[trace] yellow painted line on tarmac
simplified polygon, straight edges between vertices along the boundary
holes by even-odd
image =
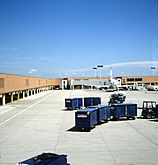
[[[0,127],[1,126],[9,121],[23,113],[32,107],[33,107],[41,102],[47,98],[57,93],[58,92],[55,92],[47,96],[42,99],[31,105],[25,109],[21,111],[13,116],[4,121],[0,123]]]

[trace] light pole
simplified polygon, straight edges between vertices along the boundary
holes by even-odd
[[[151,66],[152,73],[154,77],[154,70],[157,68],[153,66],[152,68]]]
[[[96,77],[96,73],[97,67],[93,67],[94,73],[95,79]]]
[[[154,84],[154,74],[155,76],[154,72],[156,68],[157,67],[153,66],[151,68],[152,71],[153,81]]]
[[[102,65],[97,65],[98,68],[101,68],[104,66]],[[100,80],[101,78],[101,69],[100,70]]]
[[[110,79],[111,83],[113,78],[112,77],[112,67],[110,67]]]

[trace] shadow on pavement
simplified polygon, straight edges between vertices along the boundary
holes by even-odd
[[[157,119],[152,119],[148,121],[154,122],[158,122],[158,117]]]
[[[74,126],[74,127],[71,128],[66,131],[77,132],[90,132],[92,130],[90,129],[79,129]]]
[[[62,111],[75,111],[72,109],[62,109]]]

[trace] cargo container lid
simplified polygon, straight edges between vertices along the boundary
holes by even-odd
[[[89,108],[81,110],[76,111],[76,113],[80,112],[84,113],[83,112],[87,113],[88,112],[96,111],[98,109],[95,107],[93,108]]]

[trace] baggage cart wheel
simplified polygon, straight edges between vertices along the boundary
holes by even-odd
[[[84,128],[83,130],[86,132],[90,132],[90,128]]]
[[[113,120],[115,121],[119,121],[119,118],[114,117]]]
[[[134,116],[131,118],[134,120],[137,118]]]
[[[153,118],[152,117],[152,114],[150,113],[148,114],[147,114],[146,118],[149,119]]]

